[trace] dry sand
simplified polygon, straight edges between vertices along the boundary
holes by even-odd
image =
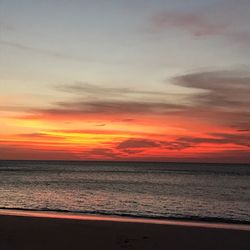
[[[244,226],[203,223],[194,223],[167,221],[147,220],[91,216],[77,216],[64,214],[38,213],[14,211],[2,211],[0,214],[0,250],[69,250],[78,249],[109,250],[130,249],[145,250],[149,249],[154,250],[194,250],[198,249],[203,250],[209,249],[214,250],[228,250],[232,249],[237,250],[249,249],[250,245],[250,226]]]

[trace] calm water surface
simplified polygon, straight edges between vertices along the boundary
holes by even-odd
[[[202,164],[162,163],[126,163],[104,162],[77,162],[43,161],[0,161],[0,208],[10,208],[59,211],[63,210],[78,212],[98,214],[123,215],[144,217],[198,219],[250,222],[250,165]]]

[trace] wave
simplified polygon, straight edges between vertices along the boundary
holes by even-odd
[[[35,209],[31,208],[11,207],[0,207],[0,210],[15,210],[19,211],[40,212],[46,212],[65,213],[72,214],[93,215],[115,216],[133,218],[153,219],[166,220],[186,221],[201,222],[220,223],[235,224],[246,225],[250,225],[250,220],[243,220],[229,219],[217,217],[212,217],[190,216],[189,215],[185,216],[181,215],[171,216],[148,215],[135,214],[128,212],[120,212],[116,211],[114,212],[99,210],[95,211],[89,210],[77,210],[57,209],[43,208]]]

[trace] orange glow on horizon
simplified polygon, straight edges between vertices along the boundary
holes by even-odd
[[[162,160],[183,158],[188,159],[198,159],[210,154],[216,154],[234,151],[248,151],[249,147],[233,143],[222,138],[222,143],[220,143],[220,137],[213,135],[206,135],[200,131],[195,134],[186,132],[189,130],[175,130],[175,134],[164,134],[159,129],[159,134],[143,133],[120,132],[96,127],[94,131],[68,130],[42,130],[40,126],[44,121],[38,121],[34,123],[30,122],[18,123],[26,127],[27,125],[33,125],[33,130],[36,126],[40,127],[37,132],[24,134],[2,134],[0,144],[8,150],[4,154],[0,155],[3,159],[11,158],[15,159],[20,158],[22,154],[30,155],[31,159],[44,159],[48,158],[53,159],[66,159],[113,160],[132,160],[155,159]],[[202,142],[201,137],[209,142]],[[31,155],[27,152],[33,152]]]

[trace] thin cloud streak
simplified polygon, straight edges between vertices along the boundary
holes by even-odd
[[[41,109],[31,109],[27,115],[22,117],[29,119],[47,119],[45,118],[52,119],[66,119],[64,118],[77,119],[86,118],[86,116],[93,116],[98,117],[98,115],[103,116],[109,117],[110,116],[119,118],[132,114],[145,116],[150,114],[155,115],[160,115],[181,110],[185,107],[177,104],[171,104],[159,102],[147,102],[125,101],[112,101],[80,102],[72,102],[60,102],[55,104],[55,108]]]
[[[0,40],[0,44],[10,47],[14,48],[28,52],[30,52],[42,55],[43,56],[47,56],[52,57],[58,59],[70,60],[82,62],[92,62],[92,60],[90,57],[82,58],[75,56],[68,55],[66,54],[51,50],[40,48],[38,48],[22,44],[23,43],[14,42],[10,41]]]
[[[77,82],[73,84],[64,84],[56,85],[54,89],[59,90],[67,93],[71,93],[79,95],[91,95],[104,98],[107,96],[110,98],[114,97],[119,98],[117,97],[132,96],[143,96],[162,97],[166,97],[164,98],[170,97],[174,94],[175,96],[179,96],[183,98],[187,97],[187,94],[176,93],[172,93],[165,91],[148,91],[138,90],[130,88],[114,87],[105,87],[88,83],[81,82]]]

